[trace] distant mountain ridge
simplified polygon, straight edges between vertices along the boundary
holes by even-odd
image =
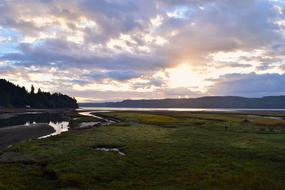
[[[207,96],[205,97],[196,98],[174,99],[153,99],[131,100],[126,100],[119,102],[94,103],[80,103],[79,105],[82,107],[114,107],[137,108],[227,108],[250,109],[285,109],[285,96],[269,96],[258,98],[250,98],[235,96]]]
[[[77,100],[66,95],[64,95],[60,93],[54,93],[52,94],[48,92],[44,92],[39,89],[36,93],[34,88],[33,85],[30,92],[29,92],[24,88],[26,87],[21,87],[10,82],[4,79],[0,79],[0,107],[5,108],[78,108]]]

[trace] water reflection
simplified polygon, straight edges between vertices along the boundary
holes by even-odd
[[[96,150],[106,152],[116,152],[121,155],[123,156],[127,155],[118,148],[106,148],[102,147],[104,148],[96,148]]]
[[[22,113],[20,114],[10,114],[8,118],[6,117],[1,119],[1,116],[0,119],[0,128],[2,127],[6,127],[20,125],[24,125],[29,126],[30,124],[43,123],[48,123],[52,122],[54,123],[66,121],[66,118],[64,118],[64,114],[62,113]]]
[[[29,126],[33,124],[36,124],[36,122],[31,122],[33,123],[27,122],[23,125],[28,126]]]
[[[65,121],[61,122],[57,122],[55,123],[53,122],[49,122],[49,125],[54,128],[55,132],[51,134],[45,136],[39,137],[39,139],[46,138],[48,137],[57,135],[62,133],[68,131],[69,127],[69,122]]]
[[[81,107],[77,110],[81,111],[88,110],[92,110],[98,112],[118,111],[184,111],[199,112],[203,111],[212,112],[240,112],[263,111],[277,111],[284,112],[285,110],[285,109],[245,109],[227,108],[147,108],[123,107]]]
[[[31,128],[35,127],[40,126],[43,124],[47,124],[55,130],[50,133],[51,134],[46,133],[44,134],[40,134],[40,132],[38,138],[44,138],[60,134],[69,130],[69,123],[63,113],[60,112],[54,113],[30,112],[24,112],[22,113],[11,113],[5,114],[2,118],[3,114],[0,114],[0,129],[6,129],[13,128],[13,126],[17,126],[23,128]],[[41,135],[46,135],[44,136]]]

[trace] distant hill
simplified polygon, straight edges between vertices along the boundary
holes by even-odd
[[[125,100],[121,102],[92,103],[80,103],[80,106],[91,107],[115,107],[138,108],[228,108],[251,109],[285,109],[285,96],[270,96],[259,98],[250,98],[234,96],[209,96],[207,97],[194,98],[180,99],[160,99],[138,100]]]
[[[24,108],[28,107],[33,108],[78,108],[77,100],[66,95],[64,95],[60,93],[54,93],[52,94],[48,92],[42,92],[39,88],[38,92],[34,92],[36,91],[32,85],[31,92],[29,92],[23,87],[17,86],[10,82],[4,79],[0,79],[0,107],[9,108]]]

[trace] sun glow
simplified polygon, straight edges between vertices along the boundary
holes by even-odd
[[[174,68],[166,69],[166,71],[168,78],[168,85],[174,88],[181,87],[187,87],[192,89],[195,90],[201,91],[205,91],[207,86],[209,86],[211,83],[205,79],[207,79],[207,76],[199,71],[197,71],[192,67],[185,63],[183,63]]]

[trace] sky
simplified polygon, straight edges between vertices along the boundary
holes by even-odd
[[[230,95],[252,97],[258,97],[274,95],[285,95],[285,0],[279,0],[131,0],[0,0],[0,78],[4,78],[29,89],[32,85],[45,91],[60,92],[73,96],[80,102],[92,102],[115,101],[126,99],[174,98],[184,98],[219,95]]]

